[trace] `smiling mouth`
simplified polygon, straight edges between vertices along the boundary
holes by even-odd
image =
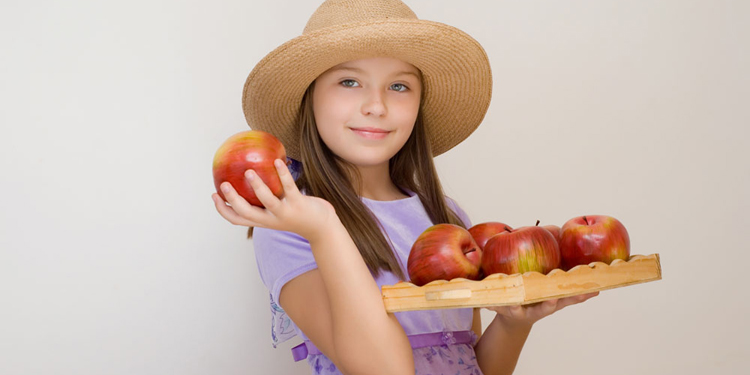
[[[374,128],[350,128],[354,133],[362,137],[370,139],[381,139],[386,137],[390,132],[386,130]]]
[[[364,127],[362,128],[351,128],[352,130],[357,131],[367,132],[378,133],[388,133],[389,131],[383,129],[377,128]]]

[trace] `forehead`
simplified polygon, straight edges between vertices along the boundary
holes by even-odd
[[[362,59],[348,61],[337,65],[324,72],[323,75],[341,71],[350,71],[360,73],[380,73],[392,75],[402,75],[400,74],[413,75],[420,79],[421,73],[417,68],[410,64],[399,59],[387,57],[378,57],[374,58]]]

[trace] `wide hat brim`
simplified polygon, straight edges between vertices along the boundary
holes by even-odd
[[[243,110],[247,121],[252,129],[267,131],[281,140],[290,158],[299,159],[299,135],[297,117],[303,95],[310,84],[320,75],[332,67],[347,61],[375,57],[393,57],[412,64],[422,72],[423,80],[422,115],[430,138],[433,156],[440,155],[466,139],[482,122],[490,103],[492,87],[491,69],[485,51],[477,41],[459,29],[437,22],[414,19],[389,19],[336,25],[314,31],[291,40],[271,52],[258,63],[246,79],[243,95]]]

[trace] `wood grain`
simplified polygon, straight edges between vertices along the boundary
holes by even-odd
[[[579,265],[568,271],[556,269],[545,275],[537,272],[510,275],[500,274],[493,274],[480,281],[461,279],[434,281],[418,288],[415,284],[403,282],[381,288],[386,311],[391,312],[436,309],[477,307],[530,304],[550,299],[566,297],[627,286],[661,279],[661,270],[659,253],[650,255],[633,255],[626,261],[617,259],[610,264],[596,262],[586,265]]]

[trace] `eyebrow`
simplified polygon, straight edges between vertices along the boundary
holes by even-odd
[[[363,74],[367,73],[362,69],[355,67],[343,66],[339,66],[330,69],[329,72],[344,71],[351,71],[362,74]],[[404,70],[396,73],[395,76],[406,75],[411,75],[417,78],[417,79],[421,79],[418,73],[413,72]]]

